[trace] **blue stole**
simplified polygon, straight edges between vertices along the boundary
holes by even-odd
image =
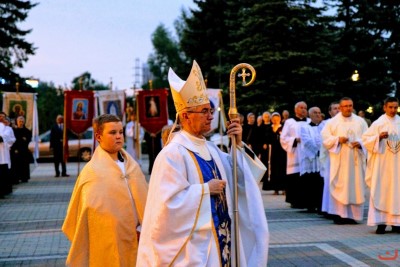
[[[214,226],[218,239],[222,266],[230,266],[231,250],[231,220],[228,213],[228,206],[227,208],[225,189],[223,193],[219,195],[213,195],[210,197],[211,201],[211,209]],[[194,154],[197,161],[203,176],[204,183],[206,183],[212,179],[221,179],[221,175],[215,163],[212,159],[207,161],[202,158],[195,153]]]

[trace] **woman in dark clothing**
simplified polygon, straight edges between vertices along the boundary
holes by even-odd
[[[32,137],[32,132],[25,127],[25,120],[23,116],[19,116],[17,119],[17,127],[13,129],[16,140],[12,146],[10,151],[11,159],[11,169],[14,181],[13,182],[18,185],[19,181],[26,182],[30,179],[30,164],[32,160],[32,155],[28,148],[30,142]]]
[[[267,142],[269,145],[269,163],[267,166],[268,169],[266,173],[269,178],[266,183],[264,180],[263,190],[274,190],[274,195],[279,195],[279,191],[283,191],[282,194],[284,194],[285,187],[286,169],[286,151],[281,147],[280,140],[280,135],[283,127],[281,124],[281,117],[279,113],[275,112],[271,116],[271,121],[272,123],[267,134]]]
[[[263,190],[271,190],[269,180],[269,174],[268,170],[269,160],[269,137],[268,137],[271,130],[271,114],[267,111],[262,114],[263,121],[259,127],[258,130],[259,148],[258,146],[259,155],[260,159],[267,168],[267,172],[264,175],[262,179],[263,185]]]

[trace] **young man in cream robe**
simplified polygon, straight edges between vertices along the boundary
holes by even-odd
[[[384,102],[384,108],[385,114],[381,115],[377,120],[373,122],[369,129],[363,134],[362,139],[364,145],[368,151],[368,155],[366,175],[366,182],[370,190],[370,198],[367,224],[370,226],[377,226],[376,234],[384,234],[387,225],[391,225],[393,232],[400,233],[400,170],[397,169],[400,164],[400,153],[398,153],[400,149],[400,118],[397,114],[397,110],[399,106],[399,100],[394,97],[388,97]]]
[[[209,131],[213,112],[207,96],[205,84],[198,64],[194,61],[192,69],[186,82],[182,80],[170,69],[168,77],[176,110],[182,130],[175,133],[156,158],[149,185],[149,193],[144,218],[139,248],[137,265],[142,267],[149,266],[235,266],[234,235],[232,193],[233,195],[232,160],[231,156],[223,152],[211,142],[206,141],[203,135]],[[249,157],[244,150],[244,144],[241,140],[242,129],[237,117],[228,126],[228,134],[236,136],[237,145],[238,185],[239,246],[237,250],[240,260],[240,266],[265,267],[267,263],[269,236],[268,227],[260,191],[258,184],[266,169],[261,162]],[[222,215],[213,212],[220,207],[216,203],[223,203]],[[222,219],[223,223],[216,228],[216,223]]]
[[[366,151],[361,142],[361,136],[368,129],[366,121],[353,113],[353,102],[350,98],[346,97],[340,100],[340,112],[335,117],[328,121],[321,132],[322,140],[324,146],[329,151],[330,161],[330,170],[329,189],[330,187],[329,213],[334,215],[334,222],[337,224],[355,224],[359,221],[363,220],[364,205],[365,199],[366,187],[364,179],[365,175],[366,155]]]
[[[62,230],[71,242],[71,246],[66,263],[67,266],[135,266],[136,262],[138,242],[137,228],[141,225],[146,201],[148,188],[147,183],[138,163],[122,148],[124,143],[122,122],[116,115],[104,114],[95,119],[93,125],[95,136],[99,144],[96,148],[92,158],[85,166],[77,179],[72,195]]]

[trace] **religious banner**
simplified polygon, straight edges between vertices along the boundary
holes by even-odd
[[[25,119],[25,125],[28,129],[32,131],[32,139],[35,143],[35,147],[33,155],[36,164],[36,160],[39,156],[39,150],[38,146],[39,138],[39,126],[37,104],[36,100],[38,95],[35,93],[25,93],[3,92],[3,110],[11,120],[12,124],[16,126],[16,120],[18,116],[23,116]]]
[[[83,134],[89,128],[92,126],[92,122],[94,115],[94,91],[89,91],[74,90],[72,91],[64,91],[64,136],[63,141],[64,151],[64,160],[67,161],[69,156],[68,145],[68,138],[67,131],[70,131],[76,135]]]
[[[151,90],[142,90],[138,91],[137,99],[139,118],[139,122],[146,131],[150,133],[156,134],[162,130],[163,126],[168,125],[168,116],[167,99],[168,93],[166,89],[155,89]]]
[[[126,96],[124,91],[118,91],[120,90],[113,91],[106,90],[102,91],[96,91],[96,96],[98,100],[98,106],[99,104],[98,112],[97,116],[103,114],[113,114],[119,117],[123,123],[124,125],[125,123],[125,102]]]
[[[35,95],[34,93],[25,93],[3,92],[3,110],[11,120],[12,124],[16,126],[16,120],[18,116],[23,116],[25,119],[25,125],[28,129],[32,130],[33,122]]]
[[[88,128],[92,126],[92,121],[94,114],[94,95],[93,91],[82,91],[75,90],[71,91],[64,91],[64,124],[65,128],[77,135],[84,133]]]

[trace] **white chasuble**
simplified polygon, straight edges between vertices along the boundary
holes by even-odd
[[[366,182],[371,191],[370,196],[370,203],[368,221],[369,225],[383,224],[395,225],[400,223],[400,155],[399,151],[400,147],[400,117],[397,115],[392,118],[383,113],[377,120],[373,122],[369,129],[364,133],[362,138],[364,145],[368,151],[368,157],[366,173]],[[378,139],[381,132],[388,132],[389,137],[381,140]]]
[[[211,205],[209,188],[207,183],[202,183],[196,165],[189,151],[199,155],[200,149],[186,136],[179,131],[156,158],[150,180],[149,191],[140,240],[137,266],[220,266],[220,255],[216,238],[213,233],[214,227],[211,215]],[[269,235],[267,222],[260,191],[256,179],[261,178],[252,176],[251,168],[255,168],[242,149],[238,148],[237,156],[239,184],[239,218],[240,252],[241,266],[259,266],[265,267],[267,263]],[[223,152],[211,142],[204,142],[216,164],[223,180],[227,181],[226,192],[227,203],[230,217],[233,218],[232,203],[232,186],[231,159],[229,155]],[[233,226],[230,233],[234,233]],[[230,255],[235,255],[233,250]]]

